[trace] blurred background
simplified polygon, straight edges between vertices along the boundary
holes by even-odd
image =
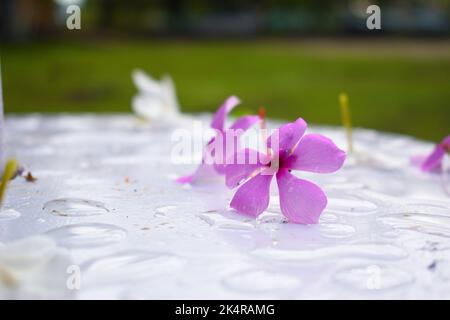
[[[237,94],[244,102],[237,112],[256,112],[259,106],[265,106],[269,117],[292,120],[299,116],[314,124],[341,124],[337,100],[338,94],[343,91],[349,93],[354,125],[392,132],[397,132],[437,141],[450,132],[450,0],[420,0],[373,1],[359,0],[337,1],[316,0],[282,1],[267,0],[255,1],[157,0],[153,1],[135,0],[0,0],[1,52],[5,107],[8,113],[45,112],[131,112],[131,97],[137,92],[130,78],[132,69],[140,68],[157,77],[169,72],[176,84],[179,100],[184,112],[214,111],[228,95]],[[81,9],[81,30],[68,30],[66,26],[66,7],[76,3]],[[372,3],[381,7],[381,30],[368,30],[366,26],[367,8]]]

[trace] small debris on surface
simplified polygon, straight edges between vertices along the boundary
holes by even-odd
[[[219,211],[216,210],[209,210],[205,211],[202,211],[202,213],[215,213]]]
[[[36,177],[35,178],[29,170],[26,175],[24,177],[27,182],[34,182],[38,179]]]
[[[436,269],[436,265],[437,265],[436,261],[434,261],[428,266],[428,270],[433,271]]]

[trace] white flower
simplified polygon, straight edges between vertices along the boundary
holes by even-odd
[[[72,264],[67,250],[59,247],[56,244],[50,237],[44,236],[34,236],[9,243],[0,245],[0,300],[5,299],[68,299],[73,297],[75,292],[71,290],[69,290],[66,283],[70,275],[66,273],[67,268]]]
[[[148,120],[170,120],[176,118],[179,114],[179,106],[176,95],[174,84],[170,76],[166,75],[159,81],[154,79],[141,70],[135,70],[132,74],[132,78],[139,91],[139,93],[133,97],[132,104],[133,111],[139,116]]]

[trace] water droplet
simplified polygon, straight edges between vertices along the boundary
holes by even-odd
[[[22,214],[14,209],[6,209],[0,211],[0,221],[18,219],[21,215]]]
[[[178,208],[175,206],[163,206],[155,209],[155,215],[165,216],[167,213],[175,211]]]
[[[317,227],[321,235],[331,238],[347,238],[353,236],[353,235],[356,231],[354,227],[350,225],[333,223],[326,223],[322,224],[319,224]]]
[[[378,290],[389,289],[411,284],[414,280],[412,275],[403,270],[391,267],[384,267],[376,265],[371,265],[363,267],[346,268],[337,272],[334,277],[337,282],[346,286],[348,286],[354,289],[363,290]]]
[[[256,222],[259,224],[270,223],[279,224],[288,223],[288,219],[282,215],[278,213],[270,212],[266,211],[257,217]]]
[[[397,203],[399,198],[391,194],[392,190],[387,189],[385,188],[383,192],[375,191],[371,189],[361,189],[352,191],[351,196],[361,200],[367,201],[374,204],[379,207],[384,207],[392,205],[393,203]]]
[[[323,213],[320,217],[320,223],[334,222],[338,221],[338,216],[337,216],[333,214],[327,213]]]
[[[117,283],[118,280],[124,280],[128,281],[163,275],[164,274],[170,274],[181,268],[185,262],[183,258],[170,254],[140,250],[132,250],[130,251],[119,252],[111,255],[95,258],[88,261],[82,265],[83,274],[87,277],[92,277],[92,281],[96,283],[101,282],[112,282]]]
[[[66,247],[91,247],[107,245],[118,242],[126,238],[127,233],[126,230],[114,225],[99,223],[82,223],[78,224],[74,224],[61,227],[49,231],[46,233],[50,236],[59,244]]]
[[[440,236],[445,237],[450,237],[450,217],[437,215],[425,214],[415,214],[406,213],[402,214],[398,214],[386,215],[377,219],[381,222],[391,226],[396,229],[409,230],[427,234]]]
[[[407,255],[406,251],[396,246],[385,244],[357,244],[353,245],[344,245],[325,247],[315,249],[303,250],[281,250],[270,248],[257,249],[252,252],[253,255],[265,259],[290,262],[326,259],[348,257],[357,258],[376,259],[393,260],[405,258]]]
[[[327,212],[342,214],[353,215],[371,214],[376,212],[378,207],[373,203],[367,200],[349,199],[329,198],[328,201]]]
[[[301,283],[300,279],[293,276],[291,276],[274,272],[269,272],[262,270],[249,270],[247,271],[239,272],[228,276],[223,279],[224,285],[234,290],[253,293],[266,292],[271,292],[283,290],[292,290],[298,288]]]
[[[97,201],[74,198],[62,198],[58,199],[52,200],[44,204],[43,210],[51,214],[59,216],[74,217],[88,216],[99,215],[104,214],[109,212],[109,211],[102,202]]]
[[[207,223],[211,226],[221,229],[238,230],[251,230],[255,228],[253,224],[237,220],[227,218],[220,214],[216,214],[212,213],[213,214],[202,214],[198,217]]]

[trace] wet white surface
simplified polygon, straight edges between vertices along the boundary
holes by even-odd
[[[450,197],[444,193],[441,176],[424,174],[409,164],[410,156],[429,153],[433,145],[402,136],[382,134],[367,130],[355,130],[355,147],[359,154],[356,158],[349,158],[343,169],[332,175],[298,174],[322,186],[329,197],[329,204],[318,225],[304,226],[289,223],[281,216],[275,188],[268,210],[256,220],[238,214],[227,207],[232,194],[219,183],[209,182],[198,187],[182,186],[172,181],[176,176],[193,172],[195,165],[174,165],[171,161],[171,131],[178,127],[190,128],[192,118],[184,118],[174,126],[163,127],[144,125],[131,116],[33,116],[9,117],[6,122],[6,145],[8,155],[16,157],[38,180],[32,183],[17,177],[10,185],[0,217],[0,249],[10,247],[9,242],[45,233],[44,243],[71,255],[52,267],[44,251],[39,258],[49,262],[38,271],[42,280],[67,264],[79,265],[81,272],[81,286],[79,290],[64,289],[66,278],[60,275],[51,283],[43,281],[40,290],[23,292],[5,284],[6,270],[0,281],[4,296],[17,298],[33,296],[55,298],[55,293],[62,298],[153,298],[185,299],[246,298],[257,299],[368,298],[450,298]],[[340,147],[345,149],[345,135],[341,129],[314,127],[310,130],[330,136]],[[29,279],[26,266],[15,280]],[[33,249],[27,248],[16,252],[18,257]]]

